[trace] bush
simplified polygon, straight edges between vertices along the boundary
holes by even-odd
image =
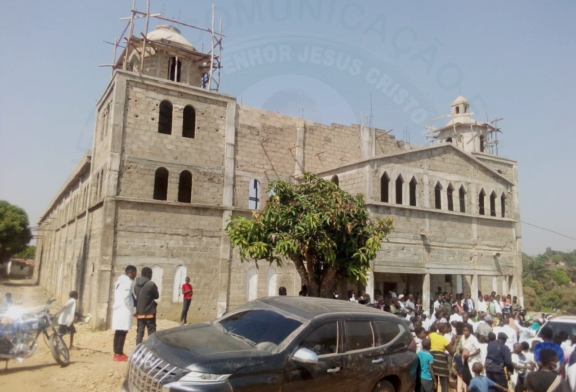
[[[541,309],[541,302],[538,300],[536,292],[532,287],[528,286],[524,286],[524,306],[527,310],[536,311],[540,311]]]

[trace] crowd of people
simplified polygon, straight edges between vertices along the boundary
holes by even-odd
[[[572,369],[571,373],[576,372],[576,334],[569,336],[563,331],[555,335],[550,327],[543,327],[548,316],[543,313],[540,318],[527,317],[516,297],[498,295],[494,292],[484,296],[480,293],[474,300],[471,294],[449,294],[439,289],[431,306],[432,312],[424,309],[421,298],[405,291],[399,295],[393,292],[384,294],[375,293],[376,300],[372,304],[369,295],[362,291],[357,297],[355,291],[349,292],[349,300],[396,314],[409,320],[420,360],[422,387],[422,392],[430,392],[439,385],[442,392],[448,392],[449,385],[458,392],[474,391],[481,392],[512,389],[516,392],[529,391],[575,391],[576,379],[567,377],[568,366]],[[539,333],[541,341],[533,339]]]

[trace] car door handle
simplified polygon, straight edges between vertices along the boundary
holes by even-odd
[[[373,365],[374,364],[378,364],[383,362],[384,361],[383,358],[377,358],[379,359],[372,360]]]
[[[329,373],[335,373],[340,371],[341,369],[340,367],[337,367],[329,369],[326,371]]]

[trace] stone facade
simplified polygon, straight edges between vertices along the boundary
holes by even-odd
[[[154,279],[161,289],[158,316],[178,320],[181,307],[180,279],[190,276],[194,291],[189,321],[206,321],[251,299],[276,294],[279,286],[287,287],[288,295],[298,295],[300,279],[290,261],[281,266],[242,264],[224,230],[232,214],[251,215],[251,204],[257,200],[259,209],[265,205],[269,180],[297,181],[303,172],[314,172],[331,181],[337,175],[340,186],[351,193],[363,193],[373,216],[393,216],[395,229],[375,260],[367,289],[423,292],[425,300],[439,287],[452,292],[496,291],[521,296],[521,242],[517,188],[517,162],[477,151],[467,151],[441,140],[437,145],[426,147],[404,144],[381,130],[358,125],[320,124],[237,104],[235,97],[201,88],[184,56],[180,57],[187,76],[182,82],[172,81],[158,71],[162,62],[167,70],[170,54],[163,51],[145,58],[150,74],[118,69],[98,104],[93,149],[84,156],[41,217],[35,273],[43,286],[63,301],[71,290],[79,290],[82,311],[93,315],[94,327],[109,327],[114,283],[127,265],[153,267]],[[183,130],[190,121],[184,114],[187,106],[194,108],[194,137],[183,137]],[[171,123],[166,134],[158,132],[166,122],[165,101],[171,102]],[[478,203],[481,190],[485,193],[484,215],[480,214]],[[497,194],[494,214],[490,214],[490,194]],[[383,200],[383,175],[387,177],[388,200]],[[465,191],[462,211],[459,202],[460,187]],[[183,177],[191,176],[189,188]],[[434,197],[441,195],[438,209]],[[453,189],[451,205],[448,189]]]

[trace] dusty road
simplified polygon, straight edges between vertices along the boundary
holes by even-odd
[[[53,392],[84,391],[107,392],[119,392],[126,370],[126,363],[112,361],[113,354],[112,349],[113,331],[95,331],[83,324],[76,324],[77,333],[74,339],[74,344],[78,349],[70,351],[70,365],[65,368],[61,368],[52,357],[43,338],[39,338],[39,346],[37,352],[30,358],[20,363],[10,360],[6,371],[4,362],[0,362],[0,391]],[[46,303],[48,295],[43,289],[20,281],[0,282],[0,299],[4,299],[6,291],[12,293],[15,302],[22,302],[23,306],[38,306]],[[135,347],[136,332],[134,327],[127,335],[125,352],[128,356]],[[158,329],[165,329],[177,326],[175,322],[164,320],[159,320]],[[55,303],[50,307],[53,314],[62,304]],[[64,336],[65,342],[69,345],[69,336]]]

